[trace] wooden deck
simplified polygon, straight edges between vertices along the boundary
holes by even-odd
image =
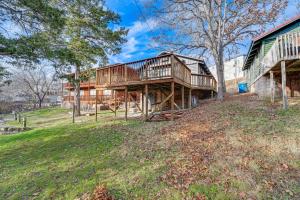
[[[161,83],[174,82],[189,88],[196,89],[211,90],[216,91],[216,81],[213,76],[205,75],[191,74],[191,70],[179,59],[175,55],[169,54],[171,55],[166,55],[133,62],[117,65],[105,67],[97,69],[96,76],[96,87],[99,88],[109,88],[107,89],[123,88],[126,86],[133,86],[140,85]]]
[[[177,111],[191,108],[193,91],[195,96],[202,92],[205,94],[216,92],[216,81],[212,75],[192,74],[190,69],[179,58],[172,54],[165,54],[165,55],[133,62],[98,68],[96,72],[96,90],[112,89],[114,93],[122,91],[124,92],[125,119],[127,119],[128,107],[128,103],[133,100],[143,115],[145,120],[151,120],[154,114],[167,112],[170,113],[170,119],[173,120]],[[138,93],[135,99],[130,97],[132,93]],[[113,110],[116,114],[117,109]]]

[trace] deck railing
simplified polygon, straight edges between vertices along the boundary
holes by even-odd
[[[88,96],[81,96],[80,99],[82,101],[88,101],[92,102],[96,101],[96,95],[92,95]],[[100,103],[104,101],[109,100],[111,99],[111,95],[98,95],[97,100],[98,98],[98,102],[100,102]],[[73,102],[74,100],[74,96],[64,96],[63,99],[64,101],[69,102]]]
[[[165,55],[161,56],[147,59],[108,67],[97,69],[96,85],[116,85],[125,84],[131,82],[139,81],[156,80],[164,79],[169,78],[177,78],[188,84],[190,83],[191,70],[180,60],[176,57],[172,55]]]
[[[214,77],[210,75],[206,75],[192,74],[191,77],[191,83],[192,87],[200,88],[205,89],[211,89],[215,90],[217,86],[217,83]]]
[[[279,62],[283,60],[293,60],[300,59],[300,31],[296,31],[278,36],[274,42],[274,43],[267,53],[259,60],[255,61],[254,60],[252,66],[251,64],[250,69],[248,72],[248,76],[247,78],[250,85],[256,81],[259,77],[267,72],[272,68]]]
[[[90,81],[92,82],[82,82],[80,83],[80,87],[94,87],[95,85],[95,81]],[[63,84],[64,88],[74,88],[74,85],[70,83],[65,83]]]
[[[186,83],[190,84],[191,82],[191,70],[184,64],[183,64],[181,60],[176,57],[173,57],[173,76],[178,79]]]
[[[161,56],[129,63],[110,66],[102,68],[97,69],[96,81],[96,85],[105,87],[110,86],[122,86],[127,84],[136,82],[140,81],[159,80],[171,78],[175,78],[185,84],[200,88],[209,89],[216,89],[216,81],[213,76],[207,75],[201,75],[191,74],[191,70],[177,57],[171,54]]]

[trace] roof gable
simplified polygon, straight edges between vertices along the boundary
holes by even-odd
[[[251,45],[248,52],[243,68],[243,70],[249,68],[255,56],[259,51],[261,47],[262,41],[270,39],[273,39],[279,35],[281,35],[300,27],[300,15],[298,15],[288,20],[272,29],[256,37],[252,40]]]

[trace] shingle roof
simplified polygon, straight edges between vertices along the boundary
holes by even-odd
[[[288,25],[300,19],[300,14],[292,18],[277,26],[273,28],[266,32],[265,32],[258,36],[254,38],[253,39],[254,42],[260,40],[265,37],[275,32]]]

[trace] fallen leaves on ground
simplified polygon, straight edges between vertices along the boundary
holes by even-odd
[[[224,102],[220,102],[212,100],[206,101],[200,106],[186,113],[173,124],[160,130],[162,134],[168,134],[168,140],[173,145],[178,145],[180,149],[179,153],[167,160],[168,170],[160,179],[169,185],[187,193],[190,186],[194,184],[202,184],[209,185],[216,184],[220,186],[225,193],[233,194],[235,198],[248,199],[255,199],[259,198],[261,194],[265,195],[273,195],[274,191],[280,194],[285,192],[292,197],[296,199],[296,195],[290,189],[286,189],[293,184],[281,185],[276,183],[282,181],[293,181],[297,183],[300,177],[300,170],[295,168],[291,169],[289,165],[280,161],[292,156],[290,152],[280,149],[281,155],[275,158],[271,157],[272,148],[268,143],[264,144],[259,144],[255,142],[258,137],[255,132],[260,134],[257,129],[263,128],[264,124],[260,127],[251,127],[247,129],[253,134],[244,134],[247,132],[235,121],[238,116],[247,117],[244,112],[246,108],[250,115],[260,117],[268,114],[268,120],[276,120],[278,117],[275,112],[278,107],[265,105],[264,101],[259,101],[256,95],[244,95],[235,97],[227,97]],[[277,135],[272,137],[282,137]],[[195,199],[204,199],[198,198],[194,196]]]
[[[98,186],[94,189],[94,190],[93,194],[90,200],[114,200],[114,199],[109,193],[109,192],[105,186],[101,185],[100,185]]]

